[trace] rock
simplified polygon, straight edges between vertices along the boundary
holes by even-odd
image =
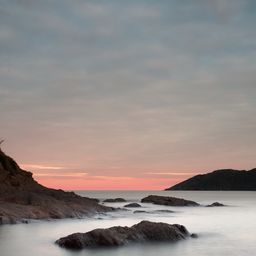
[[[141,205],[137,203],[131,203],[124,206],[125,207],[132,208],[136,208],[141,207]]]
[[[169,213],[175,213],[175,211],[167,210],[159,210],[149,211],[139,210],[135,210],[137,211],[132,212],[136,214],[137,213],[141,213],[154,214]]]
[[[141,213],[149,213],[147,211],[141,210],[137,210],[133,212],[134,214]]]
[[[195,190],[218,191],[222,190],[225,191],[256,191],[256,168],[253,169],[247,171],[243,170],[225,169],[218,170],[208,173],[195,176],[175,185],[165,190]]]
[[[120,208],[119,206],[118,208],[114,208],[116,212],[117,211],[127,211],[125,212],[132,211],[130,209],[122,207]]]
[[[139,210],[135,210],[137,211],[132,212],[136,214],[137,213],[142,213],[153,214],[168,213],[174,213],[174,211],[170,210],[159,210],[149,211]]]
[[[192,233],[191,236],[191,238],[198,238],[198,235],[194,233]]]
[[[207,207],[219,207],[226,206],[224,204],[217,202],[215,202],[211,204],[206,206]]]
[[[113,208],[98,204],[97,200],[79,196],[72,192],[65,192],[62,190],[49,189],[37,183],[32,177],[32,173],[21,169],[15,161],[4,153],[0,147],[0,224],[6,224],[19,223],[24,220],[37,219],[47,219],[74,218],[86,216],[101,212],[112,211]]]
[[[186,228],[182,225],[174,224],[173,225],[159,222],[159,223],[147,221],[143,221],[131,227],[125,227],[117,226],[106,229],[96,229],[86,233],[75,233],[65,237],[59,239],[55,242],[60,246],[69,249],[79,249],[95,247],[111,247],[125,245],[132,243],[157,242],[173,242],[185,239],[189,237],[190,235]]]
[[[153,195],[149,195],[151,196],[146,197],[141,200],[141,202],[146,203],[151,203],[159,205],[174,206],[199,206],[199,204],[193,201],[177,198],[173,197],[161,196]]]
[[[0,218],[0,225],[7,224],[15,224],[15,221],[12,217],[2,216]]]
[[[126,200],[122,198],[117,198],[113,199],[105,199],[103,202],[113,203],[118,202],[126,202]]]
[[[92,200],[98,203],[100,202],[100,200],[96,198],[89,198]]]
[[[163,209],[164,210],[155,210],[150,213],[173,213],[175,212],[171,210],[167,210]]]

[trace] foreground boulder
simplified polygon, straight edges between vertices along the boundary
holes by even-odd
[[[112,199],[106,199],[102,202],[114,203],[119,202],[126,202],[126,200],[122,198],[116,198]]]
[[[148,221],[143,221],[131,227],[125,227],[117,226],[106,229],[96,229],[86,233],[75,233],[65,237],[59,239],[55,242],[60,246],[69,249],[80,249],[94,247],[106,247],[126,245],[131,243],[154,242],[173,242],[184,239],[190,236],[189,232],[187,230],[184,226],[176,224],[157,223]]]
[[[98,204],[97,200],[79,196],[72,192],[65,192],[61,190],[49,189],[37,183],[32,177],[32,173],[22,170],[14,160],[3,152],[0,147],[0,224],[23,222],[29,219],[44,219],[55,218],[53,219],[82,217],[86,215],[90,215],[99,212],[111,211],[112,208]]]
[[[151,195],[147,197],[146,197],[141,200],[142,203],[151,203],[159,205],[174,206],[199,206],[199,204],[193,201],[188,200],[174,197],[159,196],[155,195]]]

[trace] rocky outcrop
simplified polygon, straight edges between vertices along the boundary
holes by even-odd
[[[160,210],[162,209],[159,210],[155,210],[150,213],[159,213],[157,214],[162,213],[174,213],[175,211],[164,209]]]
[[[163,209],[161,211],[161,209],[159,210],[148,211],[142,210],[137,210],[132,213],[137,214],[144,213],[149,214],[165,214],[174,213],[175,211]]]
[[[171,187],[165,190],[211,190],[215,191],[219,190],[228,191],[256,191],[256,168],[248,171],[243,170],[223,169],[214,171],[210,173],[195,176]]]
[[[151,195],[146,197],[141,200],[142,203],[151,203],[159,205],[174,206],[199,206],[199,204],[193,201],[188,200],[174,197],[160,196],[155,195]]]
[[[131,203],[126,205],[123,207],[132,208],[136,208],[141,207],[141,205],[137,203]]]
[[[106,229],[96,229],[86,233],[75,233],[68,236],[59,239],[55,242],[60,246],[69,249],[79,249],[95,247],[109,247],[126,245],[132,243],[155,242],[173,242],[185,239],[189,237],[190,235],[186,228],[184,226],[176,224],[157,223],[148,221],[143,221],[131,227],[125,227],[117,226]]]
[[[102,202],[113,203],[122,202],[126,202],[126,200],[122,198],[116,198],[112,199],[106,199]]]
[[[224,204],[217,202],[215,202],[209,205],[206,206],[208,207],[221,207],[226,206]]]
[[[144,210],[137,210],[132,213],[137,214],[148,213],[150,213]]]
[[[14,223],[28,219],[46,219],[53,218],[55,219],[71,217],[80,217],[98,212],[103,212],[112,210],[112,208],[106,207],[98,204],[97,200],[79,196],[72,192],[65,192],[61,190],[49,189],[37,183],[32,177],[32,173],[21,169],[18,165],[12,158],[8,156],[0,149],[0,224]]]

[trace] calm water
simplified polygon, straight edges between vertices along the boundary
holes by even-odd
[[[132,202],[139,202],[140,199],[150,194],[167,195],[181,197],[193,200],[203,204],[207,204],[216,201],[229,205],[229,207],[212,208],[202,207],[172,207],[156,206],[149,204],[143,204],[143,208],[139,209],[150,211],[157,209],[168,209],[176,211],[175,213],[147,214],[133,214],[134,211],[114,213],[96,216],[92,219],[74,220],[44,221],[27,224],[10,225],[0,226],[0,256],[28,256],[32,255],[43,256],[79,256],[83,255],[92,256],[129,256],[133,255],[160,256],[205,256],[222,256],[250,256],[255,255],[256,249],[256,222],[255,218],[256,210],[256,192],[174,192],[168,191],[164,192],[140,191],[79,191],[78,193],[82,195],[102,199],[118,197],[122,197]],[[75,232],[85,232],[97,228],[108,227],[116,225],[125,225],[130,226],[143,220],[159,221],[170,223],[177,223],[185,225],[190,232],[199,234],[199,239],[189,239],[175,244],[139,245],[103,250],[85,250],[77,252],[68,251],[55,245],[54,241],[59,238]],[[116,204],[107,204],[105,205],[124,206],[123,202]]]

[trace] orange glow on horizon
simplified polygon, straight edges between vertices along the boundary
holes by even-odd
[[[194,173],[184,171],[156,170],[146,170],[148,171],[139,170],[138,173],[142,175],[138,177],[132,175],[136,170],[129,171],[125,170],[120,171],[120,176],[106,175],[93,174],[83,170],[83,168],[62,167],[62,165],[54,164],[21,164],[21,167],[25,169],[29,168],[33,173],[33,178],[41,184],[50,188],[68,190],[163,190],[184,180],[194,175]],[[130,175],[132,176],[122,176],[121,172]]]
[[[49,178],[45,179],[44,177],[34,177],[38,182],[44,186],[56,189],[71,190],[162,190],[171,186],[183,180],[182,178],[151,178],[121,177],[116,177],[112,180],[111,177],[98,176],[100,177],[96,179],[91,178],[85,179],[77,179],[73,178],[67,179]]]

